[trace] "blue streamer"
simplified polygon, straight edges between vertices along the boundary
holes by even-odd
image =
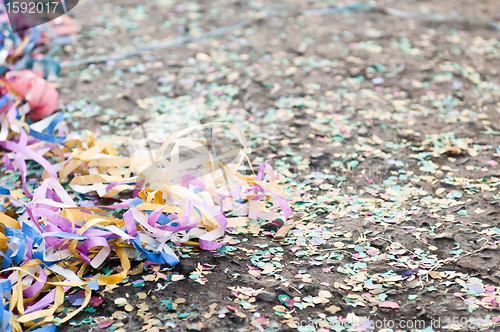
[[[12,258],[13,252],[9,247],[5,253],[3,261],[1,266],[2,270],[8,268],[11,263],[17,264],[21,263],[21,262],[24,257],[26,249],[27,243],[26,238],[22,230],[17,229],[4,226],[5,234],[6,236],[11,238],[7,243],[13,243],[17,238],[18,249],[17,254]]]
[[[175,257],[167,254],[163,252],[153,253],[150,252],[142,248],[141,240],[140,239],[139,235],[137,235],[132,242],[137,251],[141,253],[150,261],[157,264],[169,264],[170,266],[174,266],[179,263],[179,260]]]
[[[1,321],[3,331],[8,332],[12,332],[13,330],[11,325],[9,325],[9,322],[11,318],[12,314],[9,310],[9,306],[4,304],[3,300],[3,296],[0,296],[1,303],[0,304],[1,311],[2,311],[0,315],[2,322]],[[0,284],[0,290],[1,294],[3,294],[11,291],[12,290],[12,286],[10,280],[6,280],[1,283]]]
[[[29,135],[37,139],[45,141],[51,143],[56,143],[58,144],[64,142],[64,141],[66,138],[66,136],[57,136],[40,133],[31,129]]]
[[[32,129],[30,129],[30,135],[35,138],[41,140],[46,141],[50,143],[59,143],[57,144],[64,142],[67,136],[58,136],[52,135],[54,131],[56,126],[65,118],[62,112],[58,112],[44,131],[45,132],[41,133]]]
[[[31,331],[33,332],[55,332],[57,327],[56,325],[47,325],[43,326],[34,330]]]
[[[4,106],[10,102],[15,100],[14,96],[10,93],[6,93],[6,94],[0,98],[0,110],[3,109]]]
[[[11,291],[12,289],[11,281],[7,279],[8,280],[4,280],[1,284],[0,282],[0,294],[2,294]]]
[[[44,132],[47,134],[53,134],[54,131],[56,126],[62,121],[65,119],[64,114],[61,112],[59,112],[55,114],[57,114],[46,129],[45,130]]]
[[[162,214],[161,213],[157,221],[160,225],[164,226],[173,221],[169,218],[166,215]],[[136,207],[141,204],[145,203],[145,201],[138,197],[136,198],[134,198],[130,203],[131,206],[132,204],[135,208]],[[154,211],[147,210],[143,211],[146,212],[147,215],[149,215]]]

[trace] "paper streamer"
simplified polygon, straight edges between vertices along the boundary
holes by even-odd
[[[228,227],[243,227],[250,219],[286,220],[292,212],[269,164],[262,164],[256,176],[248,177],[236,171],[248,157],[240,150],[231,152],[236,156],[233,162],[226,165],[198,142],[193,142],[186,134],[212,126],[223,126],[234,132],[241,142],[245,138],[235,125],[224,123],[214,123],[187,129],[174,134],[165,142],[153,159],[140,161],[142,169],[137,169],[138,159],[120,157],[113,144],[125,141],[119,137],[103,142],[96,140],[90,132],[83,139],[73,135],[55,140],[49,138],[62,123],[61,115],[56,114],[29,126],[29,134],[23,129],[10,141],[0,142],[1,146],[11,151],[3,161],[11,162],[8,166],[21,171],[24,193],[31,199],[25,206],[26,211],[17,220],[1,213],[0,222],[4,227],[0,239],[0,253],[2,261],[2,272],[13,287],[5,301],[9,307],[4,316],[9,319],[8,327],[17,332],[29,327],[53,329],[55,309],[63,302],[65,294],[76,287],[81,287],[89,294],[100,285],[119,283],[127,277],[130,265],[126,252],[136,251],[150,262],[172,266],[177,264],[176,246],[183,243],[196,244],[203,250],[216,250],[230,239],[224,235]],[[197,157],[198,170],[184,173],[172,163],[186,162],[178,159],[175,147],[166,157],[161,155],[170,146],[195,146],[205,153],[205,158]],[[26,186],[26,160],[32,159],[44,167],[46,177],[32,193]],[[112,206],[96,206],[93,200],[76,203],[60,182],[68,182],[75,193],[89,194],[117,199],[119,203]],[[113,256],[121,262],[122,271],[108,276],[86,277],[92,269],[99,270]],[[119,220],[105,210],[118,208],[127,210]],[[62,156],[62,161],[53,165],[46,159],[45,154]],[[135,190],[134,198],[120,202],[120,193]],[[0,193],[15,201],[11,191],[0,187]],[[269,200],[276,202],[270,210],[264,207]],[[227,214],[236,211],[239,218],[227,218]],[[77,310],[58,322],[66,321],[75,315]],[[54,282],[54,273],[60,281]]]

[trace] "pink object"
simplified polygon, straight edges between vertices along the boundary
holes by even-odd
[[[497,164],[499,163],[494,160],[490,160],[487,162],[490,166],[494,166],[492,167],[499,165]]]
[[[399,309],[400,307],[398,303],[390,301],[383,301],[378,304],[378,306],[382,308]]]
[[[100,306],[103,302],[104,300],[100,297],[91,297],[90,303],[89,303],[91,307],[96,307]]]
[[[30,111],[28,114],[32,119],[39,120],[53,113],[56,109],[57,105],[58,93],[54,86],[49,82],[38,76],[33,72],[29,70],[23,70],[19,71],[9,71],[6,75],[6,79],[9,86],[13,90],[29,103]]]
[[[99,322],[98,327],[102,329],[105,328],[106,328],[112,325],[112,322],[110,320],[107,320]]]
[[[496,289],[497,288],[493,285],[489,285],[485,287],[486,291],[487,294],[491,294],[495,293]]]
[[[71,17],[67,15],[63,15],[54,20],[49,22],[49,25],[54,32],[59,36],[63,36],[73,34],[77,32],[78,30],[78,25],[75,20]]]

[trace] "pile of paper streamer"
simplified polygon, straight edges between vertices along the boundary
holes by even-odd
[[[170,136],[152,158],[121,157],[116,146],[127,141],[125,137],[116,137],[100,143],[89,131],[84,136],[68,130],[61,112],[56,113],[58,92],[49,81],[59,73],[59,66],[46,53],[53,39],[75,31],[73,21],[44,32],[38,26],[20,34],[9,33],[5,12],[0,17],[4,33],[0,35],[0,124],[1,174],[20,174],[21,189],[0,187],[0,257],[1,261],[0,288],[2,331],[54,331],[57,326],[71,319],[89,304],[92,292],[102,286],[121,282],[131,273],[131,261],[145,258],[149,263],[173,266],[179,262],[174,249],[184,244],[195,245],[206,250],[216,250],[228,240],[225,232],[227,227],[244,227],[249,219],[286,220],[292,212],[269,165],[261,164],[256,176],[248,177],[238,173],[238,168],[247,158],[243,150],[233,151],[236,157],[231,164],[225,164],[210,152],[209,144],[189,138],[189,132],[221,126],[232,132],[243,144],[245,139],[238,127],[229,123],[214,123],[186,129]],[[175,154],[180,145],[194,148],[204,153],[203,165],[195,171],[181,173],[177,167],[179,161]],[[83,301],[78,309],[61,313],[61,307],[70,294],[82,294]],[[44,172],[34,177],[29,168],[36,163]],[[100,273],[100,268],[112,265],[111,273]],[[164,155],[173,147],[167,166]]]

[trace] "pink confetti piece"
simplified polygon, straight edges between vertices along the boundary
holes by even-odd
[[[98,327],[102,329],[107,328],[112,325],[112,322],[109,320],[106,320],[99,322]]]
[[[378,304],[378,306],[382,308],[399,309],[400,307],[398,303],[390,301],[383,301]]]
[[[101,297],[91,297],[90,303],[89,301],[90,306],[95,307],[97,307],[101,305],[104,301]]]
[[[334,267],[335,266],[330,266],[332,267],[322,268],[323,273],[324,272],[327,273],[331,272],[331,271]]]

